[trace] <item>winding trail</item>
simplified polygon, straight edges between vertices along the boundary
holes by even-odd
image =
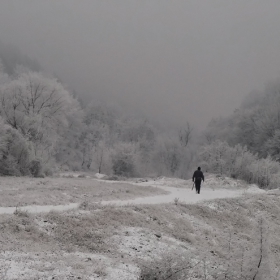
[[[221,198],[237,197],[242,195],[245,191],[238,190],[234,190],[220,189],[214,190],[207,187],[202,189],[200,194],[196,194],[195,191],[188,188],[177,188],[165,186],[156,186],[165,191],[170,192],[165,195],[161,195],[146,197],[141,197],[129,200],[122,200],[102,201],[101,204],[104,205],[112,205],[121,206],[131,204],[157,204],[174,202],[174,200],[178,198],[180,202],[189,203],[187,204],[196,203],[205,200],[209,200]]]
[[[150,186],[157,187],[163,190],[168,192],[168,194],[164,195],[151,196],[147,197],[141,197],[133,199],[127,200],[122,200],[100,201],[101,205],[114,205],[119,206],[141,204],[154,204],[169,203],[174,202],[175,199],[179,199],[180,202],[188,203],[189,204],[196,203],[201,201],[210,200],[221,198],[231,198],[240,196],[246,193],[251,193],[250,189],[241,190],[239,189],[232,190],[219,188],[214,190],[208,187],[202,187],[201,194],[196,194],[194,190],[191,190],[190,184],[185,187],[187,188],[181,188],[171,187],[159,185],[154,185],[150,182],[145,183],[131,183],[140,186]],[[73,209],[78,208],[79,203],[71,203],[73,204],[61,205],[31,205],[19,207],[0,207],[0,214],[13,214],[16,210],[25,211],[32,213],[40,213],[54,211],[65,211]],[[110,183],[121,183],[118,181],[110,181]],[[266,191],[260,190],[262,192]]]

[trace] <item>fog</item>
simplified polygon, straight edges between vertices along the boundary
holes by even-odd
[[[227,115],[240,105],[244,96],[253,90],[263,88],[268,81],[278,79],[280,66],[280,38],[279,34],[280,22],[280,0],[245,0],[226,1],[222,0],[200,1],[196,0],[180,1],[151,0],[147,1],[103,0],[47,0],[2,0],[0,11],[0,41],[19,47],[23,53],[36,60],[48,71],[53,73],[86,100],[103,101],[120,106],[124,111],[140,113],[156,121],[169,126],[179,126],[188,121],[201,129],[214,117]]]

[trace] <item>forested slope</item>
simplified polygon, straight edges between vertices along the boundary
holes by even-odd
[[[49,175],[56,171],[67,170],[76,170],[92,171],[112,175],[132,177],[157,176],[161,175],[188,178],[199,164],[207,171],[242,179],[265,188],[278,187],[280,164],[280,83],[272,83],[262,91],[249,94],[240,107],[232,115],[212,120],[200,136],[187,120],[184,127],[176,127],[171,131],[155,125],[152,120],[129,114],[115,106],[109,106],[92,98],[91,102],[81,103],[79,91],[74,93],[60,81],[49,74],[44,73],[37,62],[23,55],[15,48],[7,48],[0,44],[0,57],[1,61],[0,76],[0,175],[29,175],[38,176]]]
[[[37,176],[48,175],[59,170],[87,170],[122,176],[152,176],[165,175],[187,177],[190,162],[193,157],[191,146],[192,128],[187,121],[184,128],[178,129],[175,134],[167,133],[154,125],[149,120],[126,114],[117,109],[98,102],[93,99],[91,103],[84,106],[76,99],[71,91],[57,79],[43,72],[34,71],[37,67],[35,62],[28,58],[20,55],[16,50],[15,53],[0,50],[0,57],[2,61],[0,75],[0,175],[30,175]],[[14,58],[9,60],[9,56]]]
[[[245,99],[240,108],[236,109],[233,114],[227,117],[215,119],[211,121],[202,136],[201,141],[203,147],[199,157],[204,163],[205,168],[209,168],[209,171],[228,175],[237,178],[242,178],[249,182],[254,182],[258,184],[262,187],[278,187],[280,164],[279,166],[280,154],[280,84],[275,82],[266,87],[262,92],[255,92],[248,95]]]

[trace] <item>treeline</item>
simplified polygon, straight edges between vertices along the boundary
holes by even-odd
[[[235,110],[234,114],[226,118],[222,118],[214,120],[210,123],[204,136],[206,144],[218,139],[228,142],[232,146],[239,144],[247,147],[249,151],[256,154],[260,157],[266,157],[270,155],[274,160],[279,161],[280,159],[280,83],[274,83],[269,86],[267,86],[263,92],[258,92],[248,95],[240,108]]]
[[[21,54],[16,48],[3,45],[0,41],[0,175],[29,175],[36,176],[47,175],[60,170],[86,170],[120,176],[175,176],[188,179],[195,168],[200,165],[207,171],[243,179],[266,188],[278,185],[280,153],[280,83],[269,84],[263,91],[249,94],[241,106],[230,116],[212,120],[200,137],[195,137],[193,129],[189,123],[172,133],[166,133],[147,120],[125,114],[115,108],[97,103],[93,99],[92,103],[83,105],[56,79],[40,72],[42,68],[37,62]]]
[[[16,72],[18,65],[24,66],[33,71],[41,71],[42,69],[41,65],[35,60],[21,53],[21,52],[16,46],[8,44],[4,44],[1,40],[0,43],[0,57],[2,68],[7,74],[12,75]]]
[[[192,127],[188,124],[174,135],[168,135],[161,132],[147,120],[125,115],[113,108],[93,103],[83,107],[73,96],[57,79],[20,67],[12,74],[5,73],[3,66],[0,77],[0,175],[29,175],[38,176],[51,174],[56,170],[87,170],[121,176],[156,176],[163,175],[184,177],[188,176],[187,170],[193,156],[191,146]]]
[[[214,142],[203,146],[200,152],[199,158],[204,170],[206,170],[212,173],[224,175],[234,178],[243,180],[249,183],[254,183],[263,188],[273,188],[280,187],[280,164],[274,160],[269,156],[265,158],[259,158],[256,154],[252,154],[247,148],[246,146],[242,146],[238,144],[232,147],[226,142],[217,140]]]
[[[247,96],[240,108],[236,110],[231,116],[224,118],[219,118],[211,121],[203,134],[202,139],[203,151],[200,155],[200,159],[209,171],[244,179],[249,182],[254,182],[265,188],[270,187],[275,187],[279,185],[280,175],[279,171],[280,167],[280,83],[273,83],[266,87],[263,92],[255,92]]]

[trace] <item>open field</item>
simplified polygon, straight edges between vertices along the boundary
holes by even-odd
[[[192,205],[180,204],[173,204],[142,206],[129,206],[123,207],[101,206],[90,210],[86,208],[64,212],[52,212],[45,214],[30,214],[23,212],[19,212],[15,215],[0,215],[1,230],[0,241],[2,249],[0,255],[0,271],[1,279],[112,279],[137,279],[140,274],[156,275],[160,271],[165,274],[172,264],[175,270],[182,266],[186,266],[185,275],[196,275],[196,278],[170,278],[174,279],[204,279],[202,274],[207,273],[207,279],[224,279],[225,272],[229,275],[228,279],[240,279],[241,275],[250,280],[257,271],[257,267],[262,253],[262,260],[258,275],[276,275],[280,260],[280,206],[280,198],[278,193],[273,195],[256,195],[252,197],[246,196],[241,198],[224,199]],[[255,278],[259,279],[275,279],[273,278]],[[155,279],[147,277],[143,279]]]
[[[280,192],[276,190],[261,194],[245,194],[241,197],[219,199],[191,204],[176,202],[153,205],[130,205],[124,206],[81,203],[80,208],[61,212],[33,214],[19,210],[11,215],[0,215],[0,242],[1,246],[0,257],[0,279],[14,280],[51,279],[59,280],[70,279],[82,279],[86,280],[101,279],[115,280],[152,279],[208,279],[249,279],[262,280],[279,279],[277,275],[280,261]],[[75,184],[81,179],[72,179]],[[114,189],[118,183],[110,184]],[[61,180],[53,178],[54,182]]]
[[[1,177],[0,184],[0,207],[13,206],[36,205],[62,205],[72,203],[80,203],[84,201],[99,202],[102,200],[112,200],[117,199],[121,200],[132,199],[138,197],[151,196],[167,193],[160,189],[148,186],[140,188],[134,185],[126,183],[122,183],[114,184],[99,181],[89,178],[40,178],[18,177]]]
[[[239,181],[225,177],[218,177],[212,174],[207,175],[206,179],[202,186],[201,194],[197,195],[192,189],[193,185],[191,180],[185,180],[165,177],[153,178],[128,179],[124,181],[102,180],[98,179],[94,176],[77,174],[75,173],[62,178],[35,179],[33,178],[3,178],[2,183],[2,190],[0,187],[2,206],[0,203],[0,214],[10,214],[19,209],[33,213],[68,210],[76,208],[82,203],[95,206],[96,202],[105,205],[112,205],[121,206],[131,204],[157,204],[174,202],[176,200],[185,203],[196,203],[205,200],[220,198],[237,197],[246,193],[265,192],[264,190],[260,190],[256,185],[247,185],[243,181]],[[17,188],[13,187],[16,183]]]

